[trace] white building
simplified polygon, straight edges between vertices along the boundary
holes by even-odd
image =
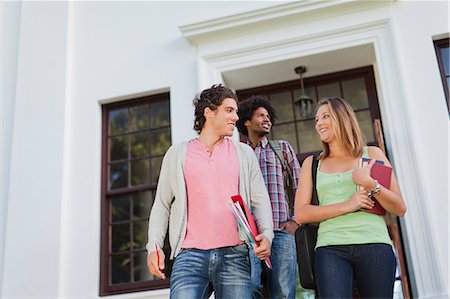
[[[449,38],[449,1],[343,1],[257,2],[1,2],[1,125],[0,298],[95,298],[124,292],[117,298],[167,298],[168,290],[146,277],[142,262],[142,239],[132,239],[147,222],[135,222],[141,212],[138,199],[151,193],[155,180],[161,147],[194,137],[192,99],[196,93],[214,83],[222,83],[244,94],[252,87],[271,95],[271,100],[281,108],[283,99],[276,95],[278,89],[293,91],[292,81],[299,79],[293,68],[306,65],[305,85],[315,92],[315,99],[326,93],[321,86],[330,80],[344,93],[356,82],[364,82],[360,99],[368,105],[361,113],[369,140],[376,141],[371,120],[381,117],[386,149],[396,171],[409,210],[400,223],[411,297],[420,298],[449,298],[448,147],[449,112],[446,97],[435,48],[436,41]],[[302,124],[296,115],[291,125],[304,135],[279,128],[279,136],[288,136],[296,144],[299,154],[308,152],[306,122]],[[150,124],[132,123],[139,118],[139,107],[150,108]],[[133,126],[155,135],[142,139],[130,131]],[[128,99],[143,98],[141,104],[127,111]],[[135,177],[138,169],[145,170],[147,178]],[[116,197],[126,195],[128,199],[116,202]],[[142,143],[152,147],[141,152]],[[132,159],[145,155],[146,161]],[[122,259],[118,252],[133,259]],[[116,149],[125,145],[125,152]],[[113,210],[107,208],[112,200]]]

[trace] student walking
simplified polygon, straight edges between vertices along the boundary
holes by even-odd
[[[256,238],[260,243],[254,249],[254,254],[259,258],[263,259],[269,256],[273,232],[272,215],[269,199],[256,157],[249,146],[226,138],[232,135],[238,119],[237,112],[237,96],[229,89],[219,84],[205,90],[194,99],[195,113],[194,129],[200,134],[197,138],[171,146],[163,159],[157,190],[149,221],[147,249],[149,253],[148,258],[148,268],[152,275],[164,279],[164,254],[161,249],[168,229],[172,258],[176,257],[170,279],[170,297],[182,299],[209,298],[213,291],[216,298],[251,298],[250,264],[248,246],[240,240],[236,220],[229,205],[230,196],[240,194],[248,206],[252,208],[260,233]]]
[[[392,166],[382,151],[377,147],[367,146],[352,108],[344,99],[332,97],[319,101],[316,111],[316,130],[321,139],[323,150],[319,157],[316,188],[318,193],[319,205],[311,205],[312,187],[311,167],[313,156],[306,158],[303,164],[296,197],[295,212],[297,222],[302,223],[320,222],[318,233],[315,257],[315,266],[316,282],[320,298],[352,298],[353,281],[355,280],[361,298],[392,298],[396,266],[396,261],[387,228],[382,215],[371,213],[376,200],[387,211],[395,215],[404,216],[406,209],[395,174],[391,176],[390,189],[383,187],[378,181],[371,177],[371,170],[376,160],[381,160],[386,166]],[[358,166],[359,158],[375,159],[363,167]],[[362,186],[362,190],[357,192],[357,186]]]
[[[271,298],[287,298],[294,299],[296,294],[297,278],[296,248],[294,234],[299,225],[294,221],[293,210],[293,203],[300,171],[300,166],[292,146],[286,140],[268,140],[267,136],[270,132],[273,124],[276,119],[276,112],[268,100],[261,96],[254,96],[238,104],[239,119],[237,126],[240,133],[248,137],[248,144],[252,146],[260,165],[266,187],[269,193],[273,216],[274,236],[272,243],[270,258],[272,262],[273,269],[269,272],[266,267],[261,267],[261,261],[251,253],[252,261],[252,274],[253,298],[263,298],[263,286],[261,282],[261,273],[265,268],[268,281],[269,294]]]

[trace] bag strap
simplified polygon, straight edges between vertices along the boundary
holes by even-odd
[[[316,155],[313,155],[313,159],[311,168],[312,176],[312,181],[313,185],[311,203],[313,205],[319,205],[317,190],[317,170],[319,162],[318,157],[320,156]],[[309,223],[312,225],[318,227],[320,223],[321,222],[317,222],[313,223]]]
[[[312,168],[311,166],[312,176],[312,180],[313,186],[312,195],[311,204],[315,205],[319,205],[317,191],[316,185],[317,181],[317,171],[319,159],[318,161],[318,155],[313,155]]]
[[[281,164],[283,173],[284,185],[285,193],[287,197],[288,201],[289,210],[291,214],[292,215],[293,215],[294,209],[294,205],[295,195],[293,191],[293,187],[292,176],[289,170],[288,163],[284,156],[283,152],[279,143],[277,140],[268,140],[268,142],[270,146],[274,151]]]

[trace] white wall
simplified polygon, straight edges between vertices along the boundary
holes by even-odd
[[[17,85],[17,93],[7,93],[9,111],[14,112],[14,117],[2,121],[13,136],[2,137],[2,151],[8,151],[3,144],[4,139],[11,142],[11,176],[3,178],[6,172],[2,168],[2,179],[9,187],[3,286],[2,297],[41,297],[50,298],[65,297],[96,298],[99,292],[100,218],[101,116],[101,104],[143,93],[148,94],[171,91],[172,142],[176,142],[195,136],[192,126],[193,112],[191,101],[202,82],[198,82],[198,50],[182,36],[179,26],[274,5],[274,2],[251,2],[46,2],[24,2],[20,11],[16,5],[11,20],[1,22],[9,22],[12,41],[18,35],[18,53],[14,51],[14,42],[8,45],[11,61],[6,71],[14,76],[14,58],[18,58],[17,81],[7,81],[8,86]],[[448,193],[448,172],[436,166],[444,164],[440,158],[448,159],[448,142],[443,142],[448,136],[448,118],[431,40],[431,36],[447,30],[445,2],[394,2],[386,15],[385,9],[377,13],[391,19],[403,86],[399,86],[411,102],[405,109],[413,120],[414,150],[419,160],[425,195],[423,207],[427,209],[425,214],[433,229],[438,257],[444,263],[439,270],[444,280],[448,281],[448,231],[442,235],[447,227]],[[163,291],[130,294],[118,297],[134,298],[157,295],[165,295]],[[434,297],[433,289],[425,289],[421,297]],[[435,128],[446,130],[436,139]],[[428,16],[425,22],[414,17],[421,14]]]
[[[398,56],[404,85],[404,91],[409,105],[404,109],[412,121],[410,130],[413,137],[415,150],[418,160],[422,182],[416,182],[424,187],[425,194],[421,205],[426,212],[433,231],[424,234],[433,233],[435,242],[432,246],[436,251],[440,267],[436,269],[439,273],[448,290],[449,272],[449,224],[448,220],[449,204],[449,197],[448,190],[449,178],[448,174],[449,156],[448,139],[449,121],[446,103],[433,42],[433,37],[449,32],[449,2],[427,2],[423,1],[411,2],[405,2],[399,1],[393,7],[393,15],[392,19]],[[425,289],[424,297],[433,294],[433,290]],[[416,234],[413,230],[407,234]],[[414,218],[408,221],[416,221]],[[422,15],[427,17],[422,19]]]
[[[20,21],[20,34],[15,24],[11,40],[19,39],[18,51],[10,50],[13,64],[15,54],[18,58],[17,77],[17,91],[14,102],[10,100],[14,117],[5,128],[14,128],[12,141],[11,174],[6,182],[9,186],[7,224],[2,297],[43,297],[47,298],[68,297],[97,297],[99,292],[100,193],[101,103],[112,101],[120,97],[143,93],[147,94],[170,90],[172,126],[172,141],[176,142],[196,135],[192,129],[192,99],[197,92],[196,61],[197,50],[182,37],[178,27],[186,23],[272,5],[274,2],[241,2],[231,5],[227,2],[132,2],[23,2],[21,11],[12,15],[12,23]],[[162,295],[168,291],[150,292]],[[7,70],[13,75],[15,69]]]
[[[66,32],[67,6],[64,2],[54,3],[29,3],[22,3],[20,14],[20,30],[15,101],[13,123],[13,135],[11,149],[11,170],[10,174],[3,284],[2,297],[15,296],[31,296],[56,297],[58,288],[60,227],[60,204],[62,193],[62,186],[65,88],[66,64]]]
[[[7,201],[9,190],[9,177],[10,169],[11,147],[13,132],[14,101],[16,92],[17,61],[19,30],[20,12],[21,2],[6,2],[2,1],[0,4],[0,17],[1,21],[0,30],[0,42],[1,46],[0,59],[1,64],[0,85],[1,94],[0,103],[0,129],[0,142],[1,146],[0,151],[0,178],[1,176],[0,185],[0,295],[2,291],[3,273],[4,266],[3,265],[4,249],[6,232],[7,206]]]

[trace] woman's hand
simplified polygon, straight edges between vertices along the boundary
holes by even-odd
[[[361,167],[357,166],[353,169],[352,179],[355,184],[364,187],[367,191],[372,190],[375,186],[374,180],[370,177],[372,166],[376,163],[375,159],[373,159],[366,165]]]
[[[357,211],[362,209],[366,209],[368,210],[372,209],[374,205],[374,201],[369,198],[367,193],[368,192],[364,190],[354,193],[353,196],[345,203],[347,203],[347,207],[348,213]]]

